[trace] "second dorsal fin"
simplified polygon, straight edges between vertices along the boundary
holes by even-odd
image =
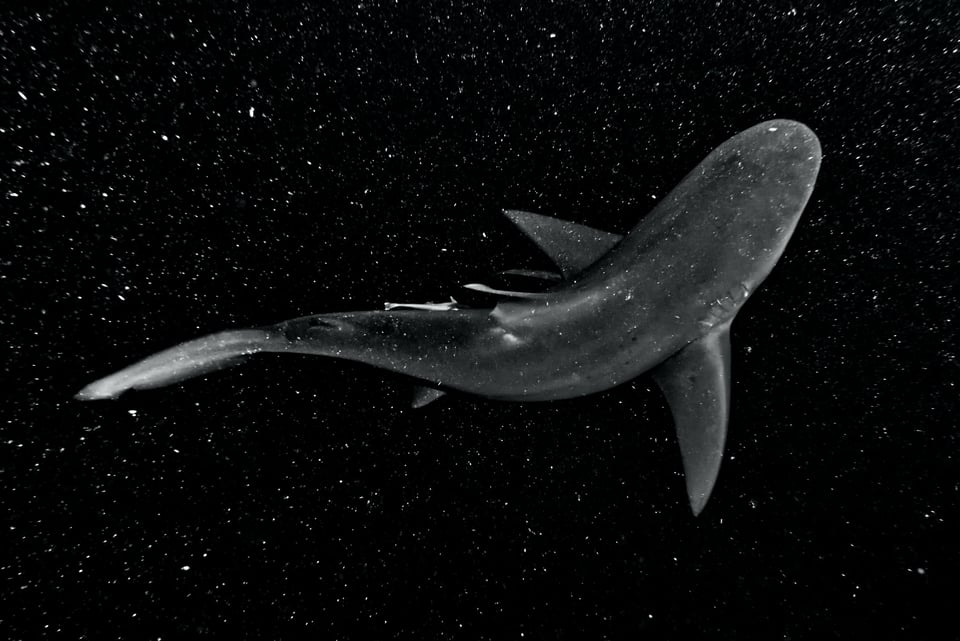
[[[582,271],[595,262],[621,240],[622,236],[563,220],[523,211],[513,210],[505,210],[504,215],[509,219],[548,256],[567,278]]]

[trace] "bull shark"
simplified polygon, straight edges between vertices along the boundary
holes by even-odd
[[[254,354],[265,352],[310,354],[360,362],[416,379],[420,386],[412,405],[422,407],[450,390],[505,401],[546,401],[578,397],[607,390],[649,372],[662,390],[670,407],[680,446],[689,504],[694,515],[701,513],[715,485],[726,440],[731,389],[729,328],[737,313],[770,272],[784,250],[811,195],[821,162],[820,142],[809,128],[793,120],[771,120],[744,130],[716,148],[624,236],[533,213],[511,210],[503,213],[553,261],[560,275],[519,269],[507,271],[541,278],[547,285],[542,292],[516,292],[474,284],[471,288],[500,296],[491,308],[472,308],[455,303],[389,304],[382,310],[311,315],[263,327],[225,331],[177,345],[85,386],[75,397],[82,400],[114,398],[128,390],[160,387],[238,364]]]

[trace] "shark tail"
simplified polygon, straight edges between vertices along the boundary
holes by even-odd
[[[131,389],[146,389],[164,386],[234,366],[243,362],[248,356],[263,350],[271,342],[271,333],[256,328],[223,332],[186,342],[148,357],[122,370],[93,382],[82,389],[74,397],[80,400],[112,399]]]

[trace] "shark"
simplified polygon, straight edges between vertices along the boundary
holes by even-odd
[[[471,288],[498,296],[490,307],[471,307],[456,303],[388,304],[381,310],[314,314],[262,327],[228,330],[192,340],[162,351],[85,386],[75,396],[82,400],[115,398],[128,390],[160,387],[239,364],[259,353],[296,353],[350,360],[413,378],[418,386],[412,406],[423,407],[450,391],[505,401],[532,402],[574,398],[605,391],[649,373],[663,392],[670,409],[680,447],[688,501],[694,515],[700,515],[715,486],[727,437],[731,392],[730,324],[780,258],[812,193],[823,156],[818,138],[807,126],[795,121],[778,118],[752,126],[721,143],[625,235],[617,234],[531,212],[508,210],[503,213],[552,260],[559,273],[518,269],[509,272],[543,280],[546,288],[537,292],[510,291],[473,283]]]

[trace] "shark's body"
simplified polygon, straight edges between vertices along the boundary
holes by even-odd
[[[539,401],[569,398],[606,390],[650,370],[668,398],[680,438],[691,508],[698,514],[711,493],[722,456],[729,407],[729,326],[738,309],[769,273],[788,241],[813,188],[822,155],[815,134],[797,122],[778,120],[754,126],[718,147],[624,237],[566,222],[512,210],[506,214],[554,260],[566,279],[537,295],[521,295],[501,302],[491,310],[436,307],[326,314],[293,319],[270,327],[223,332],[173,347],[85,387],[77,398],[112,398],[131,388],[157,387],[228,366],[255,352],[302,353],[348,359],[411,376],[430,389],[414,403],[421,406],[441,394],[437,389],[454,390],[500,400]]]

